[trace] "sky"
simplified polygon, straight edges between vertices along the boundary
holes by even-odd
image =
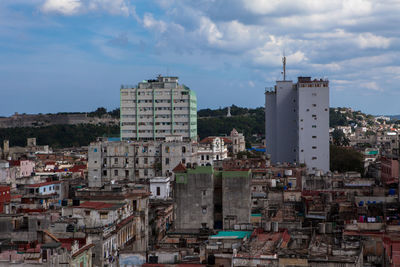
[[[264,105],[264,90],[282,79],[282,55],[287,56],[287,78],[295,81],[299,75],[330,79],[330,106],[335,107],[349,107],[371,114],[400,114],[400,0],[325,0],[124,0],[0,0],[0,116],[8,116],[16,113],[91,112],[101,106],[111,109],[119,107],[119,90],[122,85],[134,85],[143,80],[154,79],[158,74],[178,76],[180,82],[195,90],[198,100],[198,108],[215,108],[235,105],[245,107],[258,107]]]

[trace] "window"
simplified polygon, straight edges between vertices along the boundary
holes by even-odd
[[[312,160],[316,160],[318,158],[316,157],[312,157]]]
[[[148,176],[148,169],[144,169],[144,176]]]
[[[307,113],[309,110],[310,109],[306,109]]]
[[[169,158],[165,158],[165,164],[168,165],[169,165]]]
[[[156,195],[159,196],[160,196],[160,187],[157,187],[156,190]]]
[[[169,153],[170,150],[168,146],[166,147],[165,148],[165,152],[168,153]]]
[[[202,195],[205,196],[206,196],[206,190],[202,190]]]
[[[148,164],[148,158],[144,158],[144,164]]]
[[[204,160],[204,155],[201,155],[201,160]]]
[[[312,149],[317,149],[317,147],[315,146],[313,146]]]
[[[317,128],[317,126],[316,125],[312,125],[312,128]]]
[[[312,104],[313,107],[316,107],[316,104]]]
[[[315,118],[318,116],[315,114],[313,114],[312,117]]]
[[[129,170],[125,170],[125,177],[128,178],[129,176]]]
[[[114,175],[117,176],[118,176],[118,170],[114,170]]]
[[[118,164],[118,158],[114,158],[114,164]]]
[[[85,212],[85,216],[90,216],[90,210],[86,210]]]
[[[312,136],[313,139],[316,139],[318,137],[316,136]]]
[[[108,219],[108,212],[100,212],[100,219],[104,220]]]
[[[60,188],[60,186],[58,184],[56,187],[55,185],[55,190],[59,190]]]
[[[205,214],[207,213],[207,207],[202,207],[202,213]]]
[[[182,148],[182,153],[186,153],[186,147],[184,145]]]
[[[206,159],[209,160],[209,155],[208,156],[207,154]]]
[[[182,164],[185,164],[186,163],[186,159],[184,157],[182,160]]]
[[[103,176],[107,176],[107,170],[103,170]]]

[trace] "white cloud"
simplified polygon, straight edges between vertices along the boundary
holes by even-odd
[[[135,9],[128,0],[45,0],[44,4],[42,5],[41,10],[46,13],[57,13],[65,15],[74,15],[82,13],[93,12],[97,12],[99,11],[108,13],[114,15],[122,15],[127,16],[131,15],[136,16]]]
[[[167,24],[163,21],[154,19],[153,15],[149,13],[146,13],[144,16],[142,21],[145,28],[153,30],[155,30],[160,33],[164,33],[165,32],[167,28]]]
[[[390,40],[391,39],[380,36],[375,35],[371,33],[367,32],[368,33],[363,33],[359,35],[357,39],[357,43],[359,44],[360,48],[388,48],[390,44]]]
[[[82,2],[79,0],[45,0],[47,1],[43,4],[42,9],[44,12],[51,13],[60,13],[66,15],[73,15],[79,12],[79,11],[82,6]]]
[[[371,81],[373,82],[368,82],[361,84],[361,86],[373,91],[383,92],[384,90],[380,87],[378,85],[375,81]]]
[[[103,10],[107,11],[111,14],[117,15],[121,14],[127,16],[130,14],[130,8],[128,3],[124,0],[90,0],[92,1],[88,1],[87,7],[89,11]]]

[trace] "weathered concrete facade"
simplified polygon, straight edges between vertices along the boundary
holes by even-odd
[[[90,187],[100,187],[104,184],[113,180],[117,181],[121,180],[136,181],[140,179],[147,179],[159,176],[169,176],[174,168],[180,163],[192,165],[196,163],[197,147],[195,143],[176,140],[170,141],[100,141],[91,143],[89,147],[88,158],[88,179]]]
[[[224,230],[233,229],[240,230],[242,224],[244,228],[250,223],[251,207],[251,195],[250,188],[251,178],[250,171],[225,171],[221,173],[222,177],[222,202],[223,222],[223,226]]]
[[[177,173],[175,177],[176,181],[175,188],[175,199],[176,203],[175,208],[175,229],[197,229],[202,228],[202,223],[206,224],[207,227],[212,228],[214,223],[214,178],[213,174],[214,172],[211,166],[207,166],[205,167],[198,167],[195,169],[190,169],[185,173]]]

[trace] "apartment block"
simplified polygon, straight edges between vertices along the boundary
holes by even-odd
[[[271,162],[275,164],[279,162],[306,164],[308,170],[316,170],[329,171],[329,81],[321,79],[316,79],[312,80],[311,77],[298,77],[297,84],[286,80],[277,82],[274,88],[265,92],[266,98],[265,110],[266,118],[266,153],[271,155]]]
[[[178,171],[178,167],[174,170],[175,174],[174,194],[175,206],[175,219],[174,224],[176,230],[189,229],[199,229],[205,226],[211,229],[235,230],[246,229],[250,226],[251,204],[251,192],[250,187],[251,179],[251,175],[250,171],[215,171],[212,166],[199,166],[187,169],[181,166]]]
[[[184,85],[178,83],[178,77],[164,77],[160,75],[155,79],[139,82],[137,86],[133,88],[121,88],[120,92],[121,102],[120,114],[121,132],[121,140],[164,140],[167,135],[181,135],[186,140],[195,140],[197,137],[197,101],[195,92]]]
[[[105,140],[91,143],[89,147],[88,156],[88,178],[90,187],[100,187],[106,183],[120,180],[137,181],[140,179],[148,179],[160,176],[170,176],[174,168],[180,163],[192,165],[191,164],[197,163],[197,146],[195,143],[183,141],[181,136],[175,138],[167,137],[166,141],[109,141]]]

